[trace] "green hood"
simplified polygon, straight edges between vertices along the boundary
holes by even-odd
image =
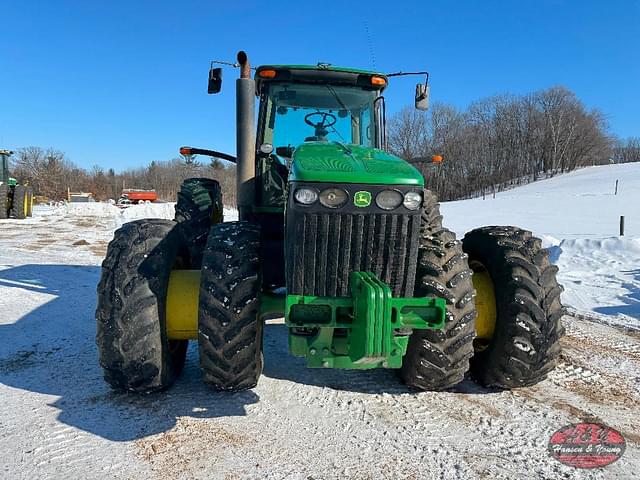
[[[297,147],[294,154],[290,177],[291,181],[348,183],[369,184],[410,185],[424,186],[424,179],[418,170],[405,161],[382,150],[354,145],[342,145],[335,142],[308,142]]]

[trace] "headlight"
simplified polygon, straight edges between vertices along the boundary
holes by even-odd
[[[337,208],[343,206],[347,202],[348,198],[347,192],[341,189],[337,188],[329,188],[324,190],[320,194],[319,199],[321,204],[327,207],[332,208]]]
[[[376,199],[376,203],[379,208],[386,210],[391,210],[396,208],[400,206],[403,202],[403,194],[396,190],[383,190],[377,194]]]
[[[412,210],[417,210],[421,206],[422,200],[422,196],[417,192],[409,192],[405,194],[403,204],[407,209]]]
[[[295,191],[294,195],[294,199],[299,203],[304,205],[308,205],[312,204],[316,202],[318,198],[318,194],[315,190],[308,188],[300,188]]]

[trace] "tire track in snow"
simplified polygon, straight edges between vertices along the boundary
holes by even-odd
[[[621,333],[619,336],[623,338],[612,338],[611,336],[599,334],[592,330],[590,331],[574,326],[567,329],[567,334],[572,337],[588,342],[601,348],[609,348],[612,354],[620,353],[630,357],[630,358],[640,360],[640,343],[628,336]]]
[[[49,429],[45,435],[40,437],[37,442],[38,446],[29,452],[29,464],[28,469],[33,478],[51,478],[50,471],[64,472],[64,476],[70,478],[87,478],[87,471],[91,469],[90,465],[94,462],[99,461],[101,473],[93,478],[108,477],[116,478],[123,472],[127,470],[127,465],[123,462],[115,459],[123,457],[107,454],[104,445],[92,441],[92,436],[73,427],[63,424],[56,424]]]

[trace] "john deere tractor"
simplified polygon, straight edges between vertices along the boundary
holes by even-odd
[[[31,188],[25,185],[19,185],[16,179],[10,177],[8,161],[13,152],[9,150],[0,150],[0,219],[14,218],[21,219],[32,216],[33,200],[33,192]]]
[[[183,369],[188,340],[197,340],[203,380],[219,390],[235,391],[255,387],[263,369],[263,329],[265,317],[285,317],[291,354],[305,358],[309,367],[351,369],[393,368],[408,386],[421,390],[443,390],[457,385],[468,373],[485,387],[510,388],[536,384],[552,369],[559,354],[562,308],[556,272],[539,240],[529,232],[512,226],[483,227],[467,233],[462,242],[444,226],[435,194],[424,188],[424,178],[412,164],[385,151],[385,90],[392,75],[327,65],[269,65],[256,68],[254,79],[245,52],[238,53],[240,76],[236,81],[237,155],[183,147],[183,155],[206,154],[236,162],[239,221],[223,221],[221,190],[215,179],[187,179],[179,192],[175,221],[152,219],[133,221],[119,229],[109,246],[98,287],[97,342],[105,378],[116,389],[146,392],[168,388]],[[416,108],[428,107],[428,78],[416,87]],[[222,83],[222,69],[212,68],[209,74],[209,93],[219,93]],[[255,103],[259,104],[255,129]]]

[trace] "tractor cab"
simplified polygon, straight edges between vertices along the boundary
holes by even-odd
[[[347,69],[324,64],[313,66],[298,65],[260,66],[255,73],[257,95],[260,100],[256,143],[257,157],[258,202],[264,207],[284,207],[286,184],[290,172],[295,151],[301,146],[315,143],[347,146],[354,145],[370,148],[384,148],[384,97],[380,96],[388,82],[384,75],[372,72]]]
[[[381,127],[381,93],[388,81],[385,76],[371,72],[360,72],[321,64],[316,67],[306,66],[259,67],[256,73],[257,87],[261,102],[258,141],[275,145],[284,153],[286,148],[295,147],[305,142],[337,142],[382,148]]]

